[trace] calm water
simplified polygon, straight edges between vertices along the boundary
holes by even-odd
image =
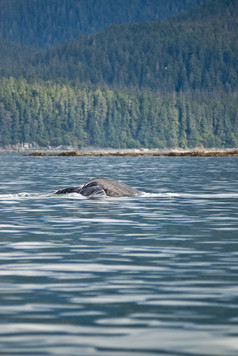
[[[7,355],[119,356],[176,355],[210,355],[219,356],[238,355],[238,158],[140,157],[84,157],[28,157],[12,154],[1,154],[0,159],[0,355]],[[72,185],[79,185],[96,176],[105,176],[120,180],[148,193],[141,197],[131,198],[109,198],[101,200],[89,200],[78,195],[58,196],[51,194],[57,189]]]

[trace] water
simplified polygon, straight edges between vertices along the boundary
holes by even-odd
[[[25,355],[142,356],[148,355],[181,356],[204,355],[225,356],[238,355],[238,158],[166,157],[30,157],[12,154],[1,154],[0,159],[0,351],[0,355]],[[133,198],[110,198],[99,200],[90,200],[75,194],[68,196],[58,196],[51,193],[66,186],[82,184],[95,176],[105,176],[120,180],[146,192],[144,196]]]

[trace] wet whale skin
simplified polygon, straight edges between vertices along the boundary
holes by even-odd
[[[56,194],[78,193],[84,196],[89,197],[101,197],[105,196],[114,197],[125,197],[138,196],[142,194],[140,191],[125,184],[110,178],[95,178],[85,183],[81,188],[80,186],[72,187],[65,188],[57,191]]]

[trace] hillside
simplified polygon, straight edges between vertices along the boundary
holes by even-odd
[[[81,36],[79,40],[73,40],[44,51],[28,52],[28,56],[24,58],[24,66],[15,55],[13,59],[14,64],[7,58],[10,69],[4,66],[3,73],[11,75],[14,67],[14,76],[23,76],[27,78],[37,77],[43,80],[65,81],[79,85],[107,85],[118,88],[150,88],[165,93],[176,91],[190,92],[195,90],[204,91],[233,91],[238,88],[238,2],[222,0],[213,0],[192,11],[187,15],[163,22],[147,23],[131,25],[113,25],[105,33]],[[226,11],[222,8],[226,5]],[[3,59],[5,51],[2,52]]]
[[[57,43],[62,43],[74,38],[78,38],[80,34],[91,33],[96,33],[105,30],[113,24],[118,24],[133,23],[147,21],[154,21],[168,18],[187,10],[201,3],[203,0],[168,0],[170,1],[159,0],[69,0],[0,0],[0,38],[6,40],[32,46],[45,48]]]
[[[79,39],[47,49],[34,49],[3,41],[0,42],[2,47],[0,65],[2,77],[0,81],[0,144],[5,145],[20,142],[35,142],[40,145],[62,145],[109,147],[171,147],[236,147],[238,143],[238,2],[233,0],[210,0],[187,13],[165,21],[127,25],[113,25],[103,33],[87,35],[81,35]]]

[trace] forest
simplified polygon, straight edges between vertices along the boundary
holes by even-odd
[[[125,148],[156,147],[160,148],[189,147],[238,147],[238,94],[211,96],[199,93],[189,96],[183,94],[159,95],[150,90],[133,91],[92,88],[75,89],[67,85],[56,84],[51,82],[41,84],[36,82],[29,84],[25,79],[3,78],[0,82],[0,94],[1,98],[0,111],[0,141],[3,146],[20,142],[34,142],[41,146],[73,145],[75,147],[83,147],[87,146]]]
[[[87,34],[98,33],[107,29],[113,24],[124,24],[155,21],[169,18],[202,3],[204,0],[118,0],[9,0],[0,0],[0,39],[36,47],[48,48],[54,44],[63,43],[71,39],[78,38],[80,34]]]
[[[98,147],[147,148],[202,147],[237,147],[238,140],[238,2],[234,0],[208,0],[199,6],[177,16],[162,21],[146,22],[136,24],[114,25],[96,34],[81,34],[78,39],[72,39],[64,43],[45,48],[30,47],[22,44],[0,40],[1,55],[0,60],[0,145],[5,146],[22,142],[33,142],[41,146],[73,145],[75,147],[93,146]]]

